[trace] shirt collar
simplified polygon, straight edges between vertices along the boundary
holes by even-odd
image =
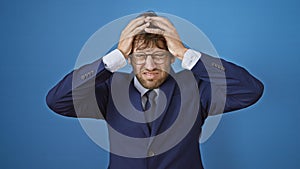
[[[135,75],[134,80],[134,85],[136,89],[140,92],[141,96],[142,96],[148,91],[150,90],[142,86],[140,82],[139,81]],[[156,93],[158,96],[159,91],[158,87],[157,89],[153,89]]]

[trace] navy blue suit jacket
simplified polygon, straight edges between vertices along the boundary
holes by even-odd
[[[141,100],[140,94],[133,84],[133,75],[124,73],[112,73],[105,69],[104,65],[101,59],[73,71],[67,75],[54,87],[49,92],[47,96],[47,104],[53,111],[64,116],[94,118],[105,119],[110,126],[109,130],[112,152],[117,152],[129,153],[128,157],[118,154],[110,153],[110,162],[108,168],[113,169],[182,169],[184,168],[195,169],[203,168],[200,155],[199,144],[199,138],[201,133],[201,129],[207,116],[218,114],[244,108],[253,104],[261,97],[263,90],[263,84],[243,68],[232,63],[212,57],[202,53],[201,58],[191,70],[187,70],[177,73],[172,72],[165,82],[160,87],[160,91],[162,91],[166,98],[165,107],[159,117],[152,122],[151,128],[145,123],[135,122],[127,118],[120,114],[120,110],[115,102],[116,98],[113,93],[117,89],[119,94],[118,99],[126,99],[124,92],[129,96],[126,102],[120,103],[125,105],[129,103],[134,109],[142,111]],[[112,133],[116,131],[130,137],[137,138],[147,138],[161,134],[169,129],[171,129],[166,136],[159,139],[153,139],[150,144],[147,142],[135,143],[131,143],[121,140]],[[130,154],[130,150],[138,151],[147,154],[140,158],[137,157],[133,158],[134,154]],[[122,112],[130,113],[131,109],[123,106]],[[177,138],[179,132],[185,132],[182,138]],[[168,144],[173,144],[173,146],[161,152]],[[185,131],[181,126],[191,126]],[[189,79],[192,74],[193,80]],[[178,140],[174,142],[171,140]]]

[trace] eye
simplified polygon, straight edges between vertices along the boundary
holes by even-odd
[[[145,54],[140,54],[136,53],[138,54],[134,54],[134,57],[139,58],[144,58],[145,56]]]
[[[166,53],[162,52],[157,52],[159,53],[155,53],[152,55],[156,58],[159,58],[160,59],[165,57],[166,55]]]

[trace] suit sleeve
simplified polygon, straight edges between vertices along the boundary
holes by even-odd
[[[59,114],[65,116],[73,117],[96,118],[101,119],[105,118],[106,103],[107,101],[109,91],[108,84],[108,80],[112,74],[110,71],[106,70],[102,59],[99,60],[81,67],[73,71],[68,74],[56,85],[49,91],[46,98],[46,102],[50,109]],[[100,95],[95,96],[95,90]]]
[[[212,57],[208,55],[201,53],[201,57],[192,69],[193,74],[197,80],[199,88],[201,105],[202,109],[206,115],[215,115],[240,109],[247,107],[255,103],[262,95],[264,88],[263,84],[246,70],[243,68],[232,63],[226,61],[222,59]]]

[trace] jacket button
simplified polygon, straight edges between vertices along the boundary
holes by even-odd
[[[153,151],[149,151],[148,154],[149,157],[151,157],[155,156],[155,153]]]

